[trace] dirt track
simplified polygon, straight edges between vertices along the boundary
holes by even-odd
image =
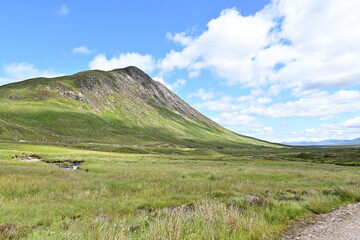
[[[301,240],[360,240],[360,203],[344,206],[330,213],[321,215],[316,219],[314,223],[304,226],[292,228],[284,238],[283,236],[283,240],[288,240],[292,239]]]

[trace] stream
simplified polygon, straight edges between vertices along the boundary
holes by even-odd
[[[79,166],[83,163],[85,162],[83,161],[73,161],[68,160],[64,161],[42,161],[48,164],[51,164],[59,167],[64,169],[73,170],[77,170]]]

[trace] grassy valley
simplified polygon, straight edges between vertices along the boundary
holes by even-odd
[[[322,213],[344,204],[360,200],[358,168],[341,166],[319,163],[268,159],[264,155],[239,157],[235,152],[231,153],[203,150],[173,154],[156,153],[155,148],[152,154],[106,152],[24,144],[9,144],[1,143],[0,148],[0,200],[1,206],[0,223],[0,237],[8,239],[176,239],[276,239],[279,233],[295,220],[309,216],[315,213]],[[75,171],[67,170],[41,162],[22,162],[14,156],[22,156],[35,154],[47,161],[70,160],[86,161]],[[284,152],[272,149],[272,154],[283,156]]]
[[[0,86],[0,239],[216,239],[280,239],[283,231],[300,219],[308,219],[315,214],[324,213],[342,205],[360,200],[360,181],[359,174],[360,152],[359,148],[329,149],[291,147],[267,142],[234,133],[220,126],[196,111],[174,94],[135,67],[106,71],[87,71],[68,76],[51,79],[41,78]],[[76,171],[59,167],[73,162],[81,164]]]
[[[171,144],[194,147],[239,146],[239,144],[254,144],[264,146],[276,146],[269,143],[237,134],[223,128],[201,114],[187,104],[161,84],[154,81],[142,71],[134,67],[107,72],[99,71],[87,71],[68,76],[51,79],[42,78],[29,80],[0,87],[0,139],[7,140],[23,140],[34,143],[65,144],[87,143],[91,142],[122,145],[146,145]]]

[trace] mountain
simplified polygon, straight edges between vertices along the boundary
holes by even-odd
[[[347,140],[338,140],[334,139],[319,141],[318,142],[314,141],[292,142],[284,142],[283,144],[287,145],[298,146],[313,146],[330,145],[334,145],[349,144],[360,143],[360,138],[355,138],[357,139]]]
[[[214,122],[197,111],[160,83],[153,80],[141,70],[134,66],[110,71],[93,70],[80,72],[73,75],[51,78],[37,78],[9,84],[0,87],[0,141],[17,141],[57,143],[94,143],[129,145],[145,145],[168,144],[209,147],[229,146],[236,147],[250,145],[273,146],[277,145],[238,134],[224,128]]]

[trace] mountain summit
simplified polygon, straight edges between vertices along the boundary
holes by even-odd
[[[168,89],[162,84],[153,80],[148,75],[138,68],[133,66],[122,69],[118,69],[108,72],[103,72],[97,71],[98,75],[96,76],[93,71],[82,72],[74,75],[78,85],[84,93],[91,96],[88,101],[88,103],[92,103],[91,98],[95,95],[100,100],[104,100],[108,96],[120,94],[129,100],[135,98],[141,99],[149,105],[160,108],[165,108],[183,116],[184,117],[193,117],[201,120],[205,123],[212,125],[208,119],[198,112]]]
[[[0,87],[0,140],[7,141],[49,142],[48,143],[77,142],[130,145],[135,144],[140,145],[172,144],[186,146],[201,146],[212,147],[227,146],[238,147],[246,145],[256,145],[273,146],[273,144],[234,133],[222,127],[200,113],[160,83],[155,81],[139,68],[131,66],[126,68],[109,71],[92,70],[80,72],[73,75],[54,78],[36,78],[6,85]]]

